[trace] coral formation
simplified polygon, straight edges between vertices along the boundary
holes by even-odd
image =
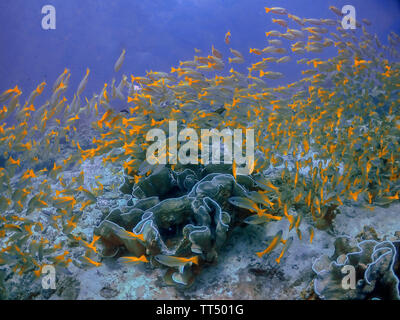
[[[381,299],[396,300],[400,299],[399,293],[400,257],[399,251],[400,247],[400,241],[386,241],[366,240],[358,242],[347,237],[341,237],[336,239],[335,244],[335,253],[330,257],[325,255],[315,261],[313,265],[313,271],[318,275],[314,281],[314,291],[321,298],[331,300],[347,299],[352,300]],[[354,267],[355,285],[352,289],[343,284],[344,278],[349,270],[349,266]]]
[[[262,238],[251,246],[254,259],[264,257],[280,247],[280,252],[274,260],[278,265],[296,237],[312,244],[315,233],[321,230],[334,234],[337,215],[346,206],[361,207],[370,211],[400,202],[400,125],[398,91],[400,64],[394,60],[394,47],[400,43],[400,36],[390,33],[392,43],[389,47],[381,45],[377,36],[368,33],[363,25],[361,37],[346,32],[337,20],[299,18],[290,14],[285,34],[273,29],[265,36],[283,39],[269,39],[271,45],[263,49],[251,48],[250,54],[286,54],[290,48],[295,54],[318,53],[331,46],[337,46],[338,54],[326,59],[306,56],[296,62],[314,68],[302,71],[301,80],[291,79],[280,85],[269,84],[270,80],[284,77],[283,73],[269,70],[270,64],[290,62],[292,56],[266,57],[248,67],[246,75],[226,64],[241,63],[248,59],[234,48],[224,49],[230,56],[227,60],[213,45],[210,54],[183,61],[169,72],[149,71],[144,77],[124,73],[118,85],[115,78],[90,99],[82,96],[89,74],[88,69],[70,103],[65,95],[72,74],[66,68],[47,92],[51,94],[42,107],[35,102],[47,85],[43,82],[20,104],[22,91],[16,86],[0,94],[0,128],[0,298],[17,276],[21,276],[20,285],[40,279],[44,266],[51,264],[59,273],[68,268],[102,267],[105,258],[118,258],[121,264],[147,263],[165,269],[164,283],[189,288],[203,267],[216,262],[221,249],[235,227],[244,224],[270,226],[281,219],[287,226],[275,228],[265,243]],[[336,242],[336,252],[332,257],[320,259],[314,265],[316,294],[329,299],[398,298],[398,241],[381,240],[371,231],[365,230],[373,237],[354,245],[342,239]],[[190,142],[178,138],[177,132],[252,130],[254,143],[254,150],[250,175],[237,174],[237,155],[225,164],[207,164],[210,159],[201,158],[190,164],[165,163],[166,148],[161,148],[150,157],[148,133],[154,129],[166,133],[180,151]],[[341,286],[341,268],[348,262],[356,269],[359,281],[357,289],[344,292]],[[30,293],[13,291],[7,296],[25,299],[39,296],[40,286],[38,280]],[[58,290],[59,295],[77,297],[77,283],[68,279],[61,282],[74,290]],[[210,146],[196,140],[196,153],[207,154]],[[104,287],[103,296],[112,297],[116,294],[111,287]],[[274,14],[288,14],[285,8],[266,9]],[[125,56],[124,51],[113,68],[120,70]],[[98,168],[95,174],[89,173],[88,166],[95,163]],[[263,275],[266,269],[253,268],[252,274]],[[112,170],[112,177],[102,177],[107,170]],[[100,255],[97,245],[101,242],[104,248]],[[117,176],[123,180],[122,184],[113,180]],[[103,204],[116,200],[110,208]],[[176,123],[176,128],[170,131],[170,123]],[[40,295],[47,298],[51,293],[45,292]],[[87,214],[101,207],[95,214]],[[308,43],[299,39],[307,37]]]
[[[165,282],[173,284],[187,286],[193,283],[194,276],[202,266],[213,263],[217,260],[219,250],[224,243],[230,231],[236,226],[242,223],[248,213],[240,208],[236,208],[227,200],[231,197],[245,197],[248,191],[244,186],[252,183],[251,177],[243,178],[243,185],[238,183],[231,174],[226,174],[226,165],[207,167],[197,171],[187,168],[177,171],[164,167],[140,182],[133,190],[134,199],[132,207],[128,213],[123,213],[118,209],[113,210],[101,223],[95,230],[96,234],[100,235],[106,251],[110,252],[121,246],[128,252],[138,257],[144,254],[151,257],[151,263],[156,266],[166,266],[157,258],[161,256],[191,257],[199,254],[199,264],[189,263],[174,267],[168,267],[165,276]],[[131,231],[136,235],[143,235],[143,239],[135,238],[123,231]],[[163,199],[168,194],[169,198]]]

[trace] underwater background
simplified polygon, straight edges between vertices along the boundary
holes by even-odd
[[[34,89],[38,81],[52,81],[67,67],[75,77],[71,77],[71,87],[76,88],[87,67],[96,75],[87,85],[87,92],[98,92],[106,82],[114,76],[113,66],[122,49],[126,49],[128,54],[120,73],[127,72],[137,75],[143,75],[149,70],[169,72],[171,67],[193,57],[193,49],[198,48],[204,51],[214,44],[225,56],[229,52],[229,48],[223,46],[225,33],[229,30],[236,36],[232,39],[232,45],[239,51],[247,53],[249,48],[265,42],[265,31],[274,28],[271,18],[265,15],[264,6],[276,6],[289,8],[299,16],[312,17],[333,17],[328,6],[333,5],[339,8],[349,3],[345,1],[314,1],[310,0],[292,1],[291,0],[268,2],[260,0],[244,1],[181,0],[131,1],[127,0],[109,1],[88,0],[84,2],[78,1],[5,1],[0,4],[0,15],[3,25],[0,31],[0,37],[4,46],[0,53],[0,74],[7,75],[0,78],[0,88],[4,89],[13,84],[17,84],[24,88],[27,93]],[[396,0],[353,0],[350,5],[355,6],[359,17],[366,18],[373,23],[371,29],[383,40],[391,30],[398,33],[400,29],[398,19],[400,12],[400,2]],[[43,30],[41,26],[41,10],[44,5],[54,5],[57,11],[57,30]],[[290,65],[280,65],[279,69],[291,80],[297,80],[302,66]],[[334,51],[333,49],[317,55],[322,59],[329,57]],[[238,66],[238,71],[245,72],[247,65]],[[285,83],[288,79],[280,79],[277,84]]]
[[[352,299],[357,300],[400,299],[400,96],[400,0],[355,0],[351,1],[299,0],[263,1],[255,0],[51,1],[19,0],[0,2],[0,261],[0,299]],[[177,121],[177,129],[255,129],[256,150],[249,175],[237,173],[238,163],[175,163],[149,162],[146,151],[151,143],[144,137],[152,128],[161,128],[172,138],[171,120]],[[341,28],[341,8],[345,5],[355,6],[357,25],[355,31]],[[48,4],[56,9],[56,30],[43,30],[41,9]]]

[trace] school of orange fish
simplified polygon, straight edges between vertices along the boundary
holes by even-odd
[[[157,127],[168,131],[168,121],[175,120],[180,128],[254,129],[256,144],[255,163],[252,175],[260,189],[245,198],[234,199],[233,204],[249,210],[248,224],[272,223],[278,220],[287,219],[298,238],[302,238],[301,221],[306,218],[313,227],[327,229],[334,218],[334,211],[342,205],[360,205],[372,211],[376,205],[386,206],[399,201],[400,183],[400,66],[396,49],[400,44],[400,37],[392,31],[388,36],[388,45],[382,44],[377,36],[367,32],[370,22],[365,19],[357,23],[357,30],[344,30],[341,26],[342,11],[332,6],[333,19],[320,19],[297,17],[283,8],[264,8],[277,28],[266,32],[266,48],[252,48],[245,54],[230,47],[231,56],[227,60],[213,45],[210,54],[202,56],[197,48],[194,60],[181,62],[169,72],[149,72],[144,76],[123,75],[119,83],[114,79],[90,99],[82,96],[91,74],[88,68],[71,102],[65,97],[71,74],[67,68],[50,88],[46,83],[39,84],[24,103],[20,102],[21,91],[18,85],[0,94],[0,151],[5,163],[0,169],[0,266],[8,266],[16,273],[33,272],[39,277],[45,264],[66,267],[72,262],[78,266],[101,266],[98,236],[86,240],[75,230],[87,207],[94,205],[105,189],[99,180],[93,185],[85,184],[85,171],[75,177],[65,178],[64,171],[99,157],[105,166],[118,167],[135,184],[157,167],[145,164],[148,143],[144,138],[148,130]],[[278,86],[273,81],[285,75],[268,69],[271,65],[288,63],[293,60],[305,66],[301,80]],[[48,240],[46,231],[50,226],[86,248],[86,254],[78,259],[73,257],[64,242],[54,243]],[[254,249],[260,257],[281,246],[278,264],[294,237],[283,239],[281,230],[266,246]],[[93,132],[92,144],[84,145],[81,141],[79,122],[91,120]],[[261,59],[249,65],[247,75],[236,71],[234,65],[246,63],[246,54]],[[53,207],[54,213],[49,218],[49,226],[44,226],[38,219],[40,211]],[[337,50],[337,54],[324,61],[315,56],[329,48]],[[176,266],[196,261],[196,257],[171,257]],[[36,98],[45,92],[50,92],[50,98],[41,107],[35,104]],[[114,111],[113,103],[116,99],[127,103],[125,112]],[[125,49],[113,67],[117,73],[121,69],[126,55]],[[145,256],[124,258],[131,262],[148,262]],[[228,30],[223,44],[229,46],[234,36]],[[275,168],[279,175],[256,175]],[[307,237],[312,244],[315,230],[310,226]],[[48,165],[48,154],[57,154],[57,160]]]

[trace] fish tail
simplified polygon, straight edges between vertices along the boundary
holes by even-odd
[[[264,254],[265,252],[264,251],[262,252],[256,252],[256,254],[260,259]]]
[[[199,256],[196,256],[192,258],[192,262],[197,265],[199,264],[198,257]]]

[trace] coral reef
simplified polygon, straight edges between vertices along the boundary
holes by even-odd
[[[177,171],[164,167],[155,172],[135,186],[132,193],[135,197],[131,201],[132,205],[129,212],[123,213],[118,209],[114,209],[101,223],[95,230],[95,234],[99,235],[105,247],[105,254],[116,253],[116,248],[121,247],[138,257],[144,254],[151,257],[150,262],[156,266],[165,266],[158,257],[162,256],[191,257],[198,254],[200,258],[198,264],[190,263],[175,267],[168,267],[164,279],[169,284],[188,286],[193,283],[194,275],[198,273],[202,266],[214,263],[217,259],[219,250],[227,238],[230,231],[236,226],[242,223],[244,218],[249,215],[243,209],[235,207],[228,202],[229,197],[245,197],[248,191],[244,186],[253,187],[252,178],[243,176],[239,179],[242,183],[236,182],[233,176],[225,173],[229,171],[226,165],[207,167],[197,171],[187,168]],[[135,238],[125,231],[131,231],[136,235],[143,235],[143,239]]]
[[[283,73],[267,70],[267,63],[288,63],[292,56],[269,57],[249,66],[249,74],[243,74],[225,63],[244,63],[245,57],[235,48],[223,49],[236,57],[227,59],[212,45],[211,55],[195,57],[168,72],[149,71],[143,76],[123,74],[119,84],[115,78],[90,99],[82,95],[89,77],[89,68],[69,104],[66,94],[71,74],[66,68],[46,93],[52,93],[41,107],[34,102],[47,85],[44,81],[20,104],[22,91],[16,86],[0,94],[0,156],[0,298],[17,299],[77,298],[85,287],[69,273],[69,267],[77,274],[93,267],[92,284],[103,298],[152,296],[148,287],[133,294],[131,288],[145,287],[151,282],[144,276],[135,278],[126,285],[126,275],[116,272],[115,283],[99,283],[100,272],[110,275],[107,263],[125,266],[145,264],[139,268],[163,270],[163,284],[186,289],[194,286],[205,266],[222,261],[215,269],[232,282],[224,289],[224,297],[266,297],[272,287],[291,290],[292,298],[299,290],[292,288],[311,282],[311,259],[325,253],[339,233],[355,239],[354,230],[365,225],[374,225],[378,231],[366,228],[356,244],[343,237],[336,240],[336,253],[318,260],[312,267],[316,274],[314,294],[327,299],[398,299],[399,241],[379,237],[389,229],[398,231],[398,215],[389,219],[381,209],[400,205],[400,127],[398,91],[400,64],[393,59],[394,46],[382,47],[376,35],[369,34],[363,27],[360,37],[349,35],[332,19],[295,18],[284,34],[274,30],[266,33],[267,37],[282,37],[295,53],[317,53],[335,44],[339,53],[325,60],[307,57],[296,60],[314,69],[303,70],[301,80],[290,79],[278,86],[268,81],[282,77]],[[246,130],[246,138],[234,143],[241,151],[224,164],[208,164],[210,145],[184,134],[225,130],[224,139],[231,140],[232,132]],[[220,256],[224,246],[236,230],[246,233],[247,244],[240,240],[239,262],[233,255]],[[50,264],[60,276],[56,291],[42,291],[40,284],[43,268]],[[356,289],[343,291],[341,269],[345,264],[354,266],[358,282]],[[238,174],[242,149],[249,142],[256,150],[245,161],[251,175]],[[197,155],[192,163],[179,155],[179,164],[165,161],[175,151],[193,151]],[[162,132],[161,147],[151,155],[150,134],[153,129]],[[250,48],[252,54],[286,53],[286,48],[269,46],[262,50]],[[304,21],[317,26],[293,30],[291,24]],[[124,50],[114,69],[120,70],[125,55]],[[399,35],[391,34],[393,44],[400,44]],[[307,36],[315,39],[307,44],[299,39]],[[271,13],[288,14],[287,9],[275,10]],[[265,285],[262,277],[275,280]],[[285,267],[280,264],[283,259],[290,263]],[[211,289],[213,281],[203,281]],[[221,280],[210,271],[211,279]],[[241,271],[232,276],[233,268]],[[248,138],[247,130],[255,131]],[[323,35],[332,30],[328,39]],[[215,77],[204,76],[210,71]]]
[[[338,237],[335,242],[335,253],[330,257],[325,255],[315,261],[312,267],[317,276],[314,282],[314,291],[321,299],[336,300],[342,299],[351,300],[366,300],[373,299],[396,300],[400,299],[399,293],[400,257],[399,251],[400,247],[400,241],[390,241],[364,240],[359,242],[348,237]],[[354,270],[355,282],[354,287],[344,285],[345,277],[350,269]],[[371,232],[370,228],[364,228],[364,233],[370,236],[376,236],[376,232]]]

